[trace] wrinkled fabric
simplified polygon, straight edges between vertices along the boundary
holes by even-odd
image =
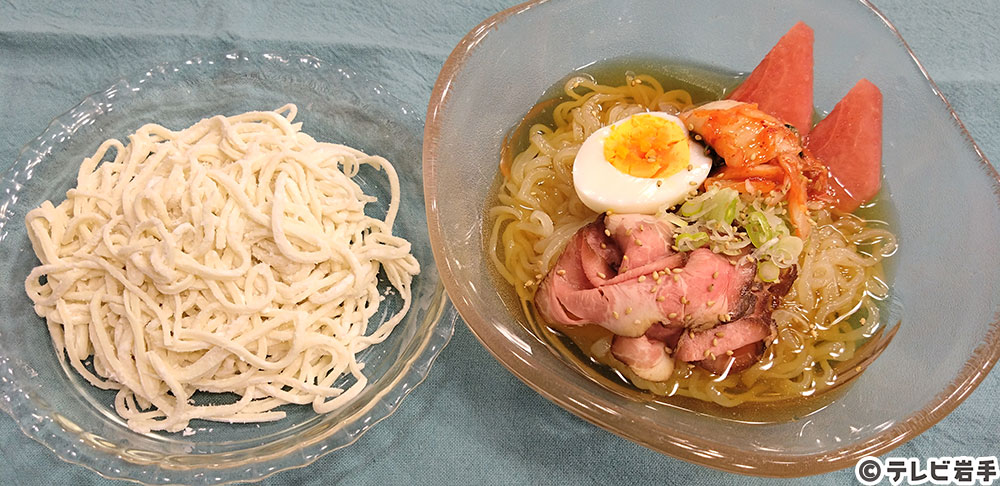
[[[420,111],[426,106],[440,67],[461,37],[489,15],[515,4],[518,0],[356,1],[189,1],[168,2],[109,0],[96,7],[83,7],[84,2],[41,0],[1,0],[0,5],[0,170],[5,170],[25,144],[43,131],[50,121],[89,94],[158,63],[235,49],[307,53],[349,66],[380,81],[389,91]],[[799,480],[748,478],[697,466],[656,453],[582,421],[537,394],[506,370],[479,344],[464,324],[458,323],[454,338],[437,360],[426,381],[406,398],[400,409],[347,448],[326,455],[309,467],[282,472],[264,481],[267,485],[394,484],[728,484],[751,485],[784,484],[835,485],[856,483],[852,469]],[[1000,12],[993,0],[873,0],[905,37],[986,154],[1000,162]],[[894,456],[995,456],[1000,417],[995,405],[1000,398],[1000,374],[994,371],[956,411],[928,431],[890,453]],[[65,463],[41,445],[23,436],[10,416],[0,412],[0,484],[87,485],[133,484],[109,481],[88,470]]]

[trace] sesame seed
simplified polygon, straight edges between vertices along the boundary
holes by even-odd
[[[606,274],[605,274],[602,272],[598,272],[597,275],[599,277],[602,279],[606,279]]]
[[[736,266],[737,264],[738,263],[734,260],[731,260],[730,263],[732,266]]]
[[[524,286],[527,287],[528,287],[534,284],[534,282],[533,281],[529,279],[530,280],[525,281]]]
[[[612,314],[615,319],[617,319],[621,316],[620,315],[617,311],[613,311],[613,313]]]
[[[689,369],[694,369],[695,365],[694,365],[690,363],[688,363],[687,366]]]
[[[646,280],[646,276],[644,275],[642,275],[638,277],[638,281],[640,282],[644,282]]]
[[[859,366],[858,365],[855,369],[855,371],[860,373],[862,370],[863,369]]]
[[[676,274],[672,275],[672,277],[675,282],[679,282],[680,280],[680,276]]]
[[[722,322],[727,322],[729,319],[729,315],[725,313],[719,315],[719,320]]]
[[[608,246],[604,243],[600,243],[602,244],[600,245],[602,249],[606,249],[607,247]]]
[[[727,350],[726,353],[727,356],[733,356],[733,354],[734,354],[732,350]]]
[[[715,336],[720,337],[718,338],[724,337],[725,332],[717,332],[716,331]]]
[[[656,284],[659,285],[662,283],[662,278],[656,278],[655,281]]]
[[[694,135],[694,139],[699,141],[703,138],[700,135],[696,134]]]
[[[673,352],[673,351],[670,347],[666,346],[665,345],[664,349],[667,354],[672,354]]]
[[[641,320],[637,319],[634,321],[635,326],[636,325],[641,325]]]
[[[631,313],[632,312],[632,308],[630,307],[626,307],[625,312],[626,315]]]
[[[718,358],[716,356],[715,354],[710,352],[709,354],[710,358],[714,360]]]
[[[638,246],[643,246],[643,242],[637,239],[636,238],[635,243]]]
[[[626,236],[631,236],[632,232],[632,229],[631,228],[626,231]]]
[[[717,271],[715,271],[712,276],[713,279],[717,279],[719,275],[719,272]]]
[[[652,278],[657,279],[659,279],[659,272],[655,270],[654,270],[652,274]]]
[[[676,268],[672,269],[672,271],[673,273],[678,274],[683,272],[683,269],[679,268]]]
[[[628,255],[623,255],[622,259],[624,260],[628,260]]]
[[[677,313],[675,312],[671,312],[673,313],[669,313],[668,316],[669,319],[673,319],[677,317]]]
[[[717,338],[713,338],[712,343],[713,346],[717,346],[718,344],[718,340]]]
[[[689,181],[689,185],[693,186],[697,186],[699,183],[695,181]]]
[[[639,231],[645,231],[645,227],[644,225],[640,225],[639,227]]]
[[[566,274],[566,270],[565,269],[561,269],[557,271],[558,276],[559,275],[564,275]]]
[[[610,216],[613,215],[613,210],[609,209],[606,211],[606,215]]]
[[[688,124],[687,128],[688,128],[689,131],[693,131],[694,129],[694,128],[693,124]]]
[[[611,236],[611,233],[609,229],[605,229],[604,234],[609,237]]]
[[[687,296],[682,296],[680,300],[680,302],[684,305],[685,305],[689,304],[689,300],[685,297]]]
[[[706,358],[710,356],[710,354],[711,354],[709,350],[705,350],[704,355]]]
[[[662,296],[658,296],[656,299],[657,302],[661,302],[665,301],[665,297],[661,295]]]
[[[706,307],[710,307],[714,305],[715,303],[715,301],[710,300],[706,302]]]
[[[861,318],[859,322],[863,325],[866,324],[866,320],[865,318]]]
[[[712,292],[714,289],[714,284],[709,284],[708,288],[708,292]]]

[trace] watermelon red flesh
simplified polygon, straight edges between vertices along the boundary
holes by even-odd
[[[851,212],[874,197],[879,190],[881,179],[882,123],[882,96],[878,87],[866,79],[862,79],[839,101],[830,114],[816,125],[808,139],[806,145],[810,152],[829,168],[832,186],[838,199],[836,206],[842,210]]]
[[[730,94],[729,99],[757,104],[760,109],[765,112],[795,126],[802,136],[808,135],[812,123],[813,101],[813,30],[803,22],[798,22],[785,34],[739,87]]]

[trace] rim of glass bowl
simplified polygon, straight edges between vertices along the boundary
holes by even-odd
[[[393,378],[367,404],[343,419],[322,421],[299,434],[242,450],[234,462],[233,451],[198,455],[198,460],[189,465],[173,463],[166,467],[154,457],[144,457],[143,451],[120,449],[112,442],[88,432],[31,398],[31,368],[9,356],[0,339],[0,409],[10,415],[24,434],[49,449],[61,460],[87,468],[105,478],[127,480],[145,484],[178,483],[213,484],[260,480],[282,471],[307,466],[324,455],[352,444],[374,425],[391,415],[411,391],[423,382],[437,357],[453,335],[457,313],[449,303],[439,278],[427,311],[419,322],[418,337],[403,347],[405,360],[396,361],[387,373]],[[237,67],[249,65],[291,73],[304,70],[316,76],[337,76],[343,81],[364,86],[397,107],[419,127],[420,115],[378,84],[351,70],[308,55],[277,54],[272,52],[255,53],[237,50],[215,55],[194,57],[183,61],[162,63],[136,76],[121,78],[109,87],[88,96],[71,109],[55,118],[41,134],[22,148],[16,161],[3,175],[0,185],[3,201],[0,205],[0,242],[10,221],[7,209],[22,189],[31,167],[43,162],[58,145],[92,122],[95,108],[112,99],[121,100],[156,87],[158,83],[171,84],[171,72],[197,69],[203,63]]]
[[[708,443],[705,439],[660,428],[655,431],[655,441],[627,436],[613,425],[628,420],[609,412],[604,406],[588,406],[588,396],[583,401],[565,392],[573,387],[563,378],[554,374],[544,375],[512,354],[499,352],[503,338],[486,335],[478,327],[485,327],[486,321],[476,308],[460,298],[452,300],[468,327],[486,349],[512,373],[542,396],[591,423],[632,441],[674,457],[707,467],[735,473],[777,477],[793,477],[819,474],[849,467],[863,457],[883,454],[922,433],[947,415],[971,394],[1000,358],[1000,320],[994,320],[983,341],[966,362],[953,382],[923,409],[909,416],[865,442],[824,453],[797,456],[786,462],[778,463],[716,442]],[[444,238],[437,213],[429,210],[434,205],[430,195],[436,193],[435,166],[441,148],[436,144],[441,128],[440,116],[451,99],[449,87],[479,44],[507,20],[541,5],[560,0],[530,0],[494,14],[469,31],[452,51],[437,78],[427,111],[423,150],[425,195],[430,239],[442,280],[450,295],[462,295],[442,250]],[[869,0],[855,0],[877,17],[896,36],[934,92],[939,97],[989,174],[1000,183],[1000,176],[973,139],[943,94],[894,25]],[[720,455],[709,459],[697,453],[700,444],[708,445]]]

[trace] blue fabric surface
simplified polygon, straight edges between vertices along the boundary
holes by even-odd
[[[486,17],[517,2],[510,0],[375,1],[202,1],[165,2],[113,0],[87,7],[72,2],[0,0],[0,171],[16,159],[20,147],[42,132],[50,121],[90,93],[157,63],[238,48],[306,53],[350,66],[376,79],[411,106],[425,108],[440,67],[460,37]],[[687,484],[854,484],[854,472],[849,469],[811,478],[779,481],[726,474],[663,456],[586,423],[539,396],[497,363],[460,322],[452,341],[438,359],[427,380],[408,397],[399,411],[367,433],[353,446],[327,455],[309,467],[282,472],[266,480],[264,484],[537,484],[672,483]],[[994,0],[942,2],[931,0],[877,0],[876,5],[895,23],[989,158],[1000,158],[1000,10]],[[994,371],[965,403],[933,428],[891,453],[897,456],[998,455],[1000,376]],[[0,484],[112,484],[85,468],[65,464],[39,444],[25,437],[7,414],[0,414]]]

